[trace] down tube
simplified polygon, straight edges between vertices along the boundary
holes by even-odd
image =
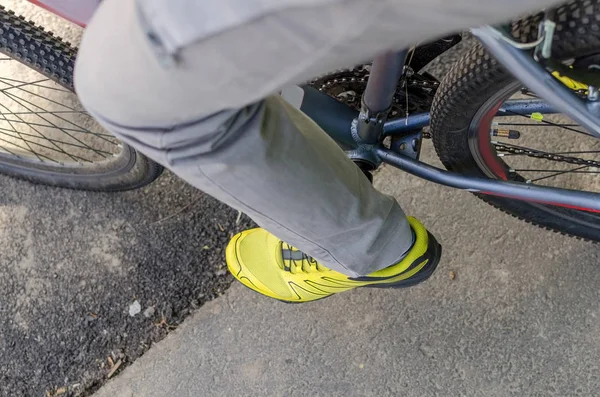
[[[498,112],[497,116],[505,116],[509,114],[523,114],[528,115],[534,113],[551,114],[556,112],[552,107],[543,100],[539,99],[518,99],[516,100],[510,100],[505,102]],[[425,127],[429,125],[431,118],[430,113],[420,113],[411,116],[386,122],[384,126],[384,135],[389,136],[399,135]]]

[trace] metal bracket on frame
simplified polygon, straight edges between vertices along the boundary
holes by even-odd
[[[390,149],[398,154],[406,156],[415,160],[419,160],[421,148],[422,146],[423,134],[422,130],[417,130],[411,133],[407,133],[404,135],[392,137]]]

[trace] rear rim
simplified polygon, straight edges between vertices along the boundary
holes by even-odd
[[[565,116],[556,114],[549,115],[513,113],[508,116],[497,116],[497,112],[506,101],[515,96],[535,96],[525,90],[521,91],[522,83],[513,82],[488,99],[477,112],[470,123],[468,139],[470,151],[480,170],[489,178],[507,180],[600,193],[600,141]],[[528,202],[528,204],[553,216],[572,222],[600,229],[600,213],[584,208],[566,208]],[[501,135],[510,132],[510,138],[491,134],[494,132]],[[574,161],[588,161],[584,164],[571,163]]]
[[[106,175],[133,166],[135,154],[102,128],[83,108],[78,101],[75,93],[19,62],[2,55],[0,59],[0,164],[11,167],[30,168],[55,173],[95,175]]]

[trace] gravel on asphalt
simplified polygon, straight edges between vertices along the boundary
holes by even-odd
[[[34,185],[0,176],[0,259],[0,395],[13,397],[54,395],[67,390],[66,396],[88,395],[104,382],[116,363],[121,361],[119,372],[174,328],[194,309],[222,294],[233,280],[225,270],[223,249],[233,232],[249,227],[248,219],[167,173],[152,185],[138,191],[110,194],[69,191]]]

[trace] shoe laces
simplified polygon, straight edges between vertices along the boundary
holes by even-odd
[[[314,258],[308,255],[286,243],[282,242],[281,250],[283,262],[283,270],[293,274],[322,272],[328,270],[328,269],[319,264]]]

